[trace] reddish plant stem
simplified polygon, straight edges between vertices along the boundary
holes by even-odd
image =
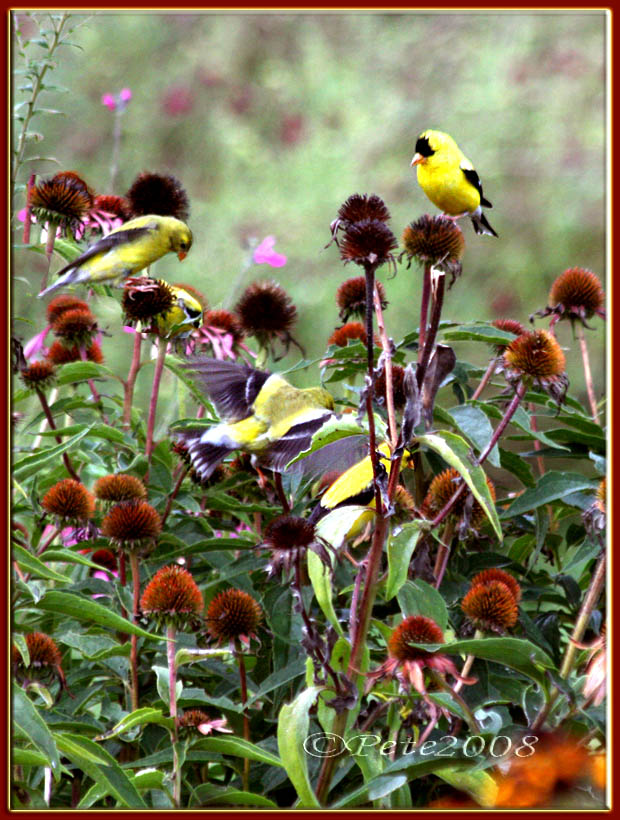
[[[504,416],[496,428],[489,442],[475,463],[480,466],[488,456],[516,411],[526,391],[524,383],[520,382],[512,399],[505,412]],[[464,491],[467,485],[463,482],[446,504],[431,523],[431,529],[437,527],[446,517],[450,512]]]
[[[131,667],[131,695],[132,711],[138,710],[139,706],[138,662],[137,635],[132,633],[131,638],[130,665]],[[137,551],[133,550],[129,553],[132,574],[133,588],[133,623],[138,625],[139,615],[140,587],[140,575]]]
[[[239,641],[236,641],[237,655],[239,663],[240,686],[241,702],[244,707],[248,700],[247,683],[246,669],[244,660]],[[249,791],[249,780],[250,762],[249,758],[245,758],[242,779],[243,791]],[[247,710],[244,708],[243,715],[243,735],[245,740],[251,742],[250,725],[250,720]]]
[[[126,382],[124,384],[123,424],[124,430],[129,430],[131,423],[131,413],[136,379],[140,366],[142,335],[137,331],[134,336],[134,343],[131,363]]]
[[[375,286],[375,275],[376,265],[368,264],[365,266],[366,286],[366,320],[367,374],[366,406],[369,430],[369,445],[373,476],[374,491],[377,515],[381,515],[381,498],[379,486],[377,479],[379,470],[377,455],[376,438],[373,408],[374,388],[374,344],[373,321],[373,297]]]
[[[419,358],[418,365],[416,371],[416,376],[418,387],[422,387],[425,375],[435,343],[436,338],[443,305],[445,285],[445,273],[438,273],[436,290],[433,295],[431,311],[431,319],[422,354]]]
[[[39,556],[45,552],[45,551],[51,544],[55,539],[61,532],[62,528],[56,527],[46,541],[37,549],[36,555]]]
[[[446,523],[440,544],[438,550],[434,569],[435,581],[435,588],[439,589],[445,573],[447,566],[451,550],[450,551],[451,544],[453,540],[455,528],[454,521],[450,518]]]
[[[490,380],[494,372],[497,362],[497,358],[495,357],[491,359],[491,360],[481,380],[476,389],[471,397],[471,401],[478,399]]]
[[[47,236],[45,250],[47,261],[47,266],[42,279],[40,291],[43,291],[47,286],[48,278],[49,276],[55,241],[56,232],[58,225],[51,221],[47,223]]]
[[[171,510],[172,504],[177,495],[182,483],[189,471],[189,468],[183,468],[171,493],[168,497],[166,507],[162,516],[161,523],[162,529]]]
[[[385,329],[380,297],[376,285],[374,286],[374,307],[377,319],[377,323],[378,331],[382,347],[384,359],[386,392],[386,404],[388,420],[388,426],[389,434],[392,450],[396,447],[398,436],[395,414],[393,384],[392,353],[388,338]]]
[[[575,328],[580,347],[582,357],[585,381],[588,398],[593,419],[597,424],[601,424],[598,415],[598,410],[589,359],[589,356],[583,326],[580,322],[576,322]]]
[[[108,420],[103,410],[101,399],[101,397],[97,390],[95,385],[93,379],[88,379],[89,388],[93,397],[93,401],[97,404],[101,405],[103,421],[108,425]],[[85,362],[88,361],[87,352],[85,346],[81,345],[79,349],[81,360]]]
[[[119,584],[123,589],[126,585],[126,560],[125,553],[122,549],[119,552]],[[127,611],[121,603],[121,613],[122,617],[127,618]],[[124,635],[124,643],[127,639],[127,635]]]
[[[283,510],[284,515],[290,513],[290,505],[287,498],[283,488],[282,481],[282,477],[280,472],[274,471],[274,482],[277,495]]]
[[[151,396],[149,404],[149,409],[145,450],[148,463],[147,473],[145,477],[145,484],[148,480],[153,448],[153,439],[159,390],[161,381],[168,342],[160,337],[158,339],[158,351],[155,366]]]
[[[50,428],[52,431],[57,429],[50,409],[45,396],[43,392],[36,387],[35,391],[38,397]],[[72,464],[66,451],[62,455],[63,461],[70,476],[76,481],[80,481],[79,477]],[[55,436],[55,440],[61,445],[63,439],[59,436]]]
[[[529,407],[530,411],[530,420],[531,428],[534,433],[538,433],[537,421],[535,413],[536,409],[534,403],[530,403]],[[545,473],[543,456],[539,455],[536,458],[537,468],[541,476]],[[534,440],[534,449],[539,452],[542,448],[540,440],[536,438]]]
[[[423,286],[421,299],[420,318],[418,345],[418,363],[420,362],[425,344],[426,336],[426,330],[431,287],[431,264],[426,264],[424,269],[423,280]]]
[[[171,731],[171,736],[173,747],[173,799],[174,805],[178,808],[180,807],[181,791],[181,768],[177,750],[178,736],[178,726],[176,692],[176,681],[177,677],[175,644],[176,634],[176,627],[170,622],[167,627],[167,653],[169,680],[169,706],[170,716],[173,721],[173,727]]]

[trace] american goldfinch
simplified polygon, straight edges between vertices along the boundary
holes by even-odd
[[[180,261],[184,259],[192,245],[192,233],[185,223],[173,217],[154,215],[145,215],[128,221],[97,241],[76,259],[58,272],[60,278],[39,294],[40,298],[66,285],[89,282],[98,282],[115,279],[121,280],[140,271],[169,252],[176,252]]]
[[[205,430],[204,426],[190,425],[173,430],[173,435],[187,447],[192,466],[201,479],[206,480],[225,456],[237,449],[253,454],[256,462],[281,473],[293,458],[310,447],[313,435],[330,418],[334,416],[334,402],[330,393],[319,387],[300,389],[293,386],[280,375],[254,369],[246,365],[204,357],[196,357],[184,366],[212,401],[222,419],[221,423]]]
[[[202,304],[189,292],[178,286],[170,285],[175,301],[171,308],[155,317],[154,323],[162,337],[167,338],[177,337],[191,333],[195,329],[199,328],[202,322],[203,312]]]
[[[420,134],[416,142],[415,154],[410,165],[417,166],[417,180],[427,197],[447,215],[455,217],[469,215],[477,234],[497,235],[482,211],[482,206],[492,207],[491,203],[484,197],[481,182],[471,162],[466,158],[452,138],[448,134],[433,130],[426,130]]]

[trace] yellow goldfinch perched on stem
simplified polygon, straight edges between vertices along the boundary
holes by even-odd
[[[258,370],[246,365],[203,357],[198,357],[184,365],[213,402],[223,421],[212,428],[190,425],[173,430],[173,435],[187,447],[192,466],[202,480],[207,479],[225,456],[237,449],[253,454],[257,462],[277,472],[282,472],[293,458],[310,447],[313,435],[333,414],[334,403],[331,394],[319,387],[300,389],[293,386],[280,375]]]
[[[417,167],[417,180],[427,197],[447,215],[456,218],[466,215],[470,216],[476,233],[497,236],[482,211],[482,206],[492,207],[491,203],[484,197],[481,182],[471,162],[466,158],[452,138],[448,134],[433,130],[426,130],[418,136],[411,165]]]
[[[173,217],[154,215],[145,215],[128,221],[100,239],[76,259],[58,272],[60,279],[39,294],[40,298],[57,289],[72,284],[113,280],[121,280],[140,271],[169,252],[175,252],[182,262],[192,245],[192,233],[185,223]]]
[[[189,292],[176,285],[169,285],[175,299],[174,303],[171,308],[155,317],[154,323],[161,336],[165,338],[177,337],[191,333],[195,329],[199,328],[202,322],[203,312],[202,304]]]

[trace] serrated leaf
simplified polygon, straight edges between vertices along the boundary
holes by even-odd
[[[312,550],[308,550],[307,555],[307,562],[308,574],[318,603],[325,616],[336,630],[339,635],[344,634],[333,607],[332,599],[333,597],[331,572],[325,565],[319,555]]]
[[[595,490],[598,485],[598,481],[589,479],[578,473],[567,473],[555,471],[551,471],[542,476],[535,487],[526,489],[521,495],[517,497],[506,511],[502,513],[501,518],[506,519],[535,509],[558,500],[566,501],[569,494],[584,490]]]
[[[88,434],[90,428],[87,428],[80,433],[64,442],[53,447],[40,451],[35,454],[27,456],[14,464],[13,475],[17,481],[23,481],[41,470],[42,467],[50,461],[56,459],[66,451],[73,447]]]
[[[102,605],[74,594],[52,590],[47,592],[37,605],[38,609],[55,614],[59,614],[89,623],[95,623],[108,628],[126,633],[133,634],[153,640],[166,640],[160,636],[148,632],[137,625],[118,615]]]
[[[397,534],[390,534],[387,545],[388,567],[388,576],[385,588],[384,596],[386,600],[391,600],[400,590],[406,581],[410,562],[420,535],[425,528],[421,521],[406,522]]]
[[[60,780],[60,762],[57,745],[48,727],[33,704],[20,686],[13,682],[13,718],[15,726],[19,728],[36,748],[46,759],[46,764],[52,771],[55,780]]]
[[[429,434],[417,437],[417,441],[435,451],[452,467],[457,470],[464,480],[489,519],[500,543],[503,539],[503,535],[496,509],[486,479],[486,475],[481,466],[472,464],[469,446],[462,437],[447,431],[442,431],[435,434]]]
[[[321,687],[311,687],[302,691],[292,703],[283,705],[279,713],[277,730],[278,748],[282,762],[293,785],[298,795],[300,808],[320,808],[320,804],[315,795],[310,781],[307,762],[307,755],[304,744],[308,734],[309,724],[309,711],[321,691]]]

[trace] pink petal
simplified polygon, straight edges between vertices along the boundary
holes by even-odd
[[[274,236],[268,236],[258,245],[254,251],[253,258],[255,264],[267,264],[273,267],[281,267],[285,265],[287,261],[287,257],[272,250],[276,240]]]
[[[44,345],[44,340],[51,326],[47,326],[45,329],[31,339],[24,347],[24,357],[28,360],[42,349]]]
[[[114,111],[116,107],[116,102],[114,96],[108,93],[102,95],[101,100],[102,104],[106,106],[109,110]]]
[[[109,582],[111,579],[110,575],[107,571],[101,570],[95,570],[92,577]]]
[[[130,89],[128,88],[123,88],[120,92],[120,99],[124,102],[128,102],[132,97],[132,93]]]

